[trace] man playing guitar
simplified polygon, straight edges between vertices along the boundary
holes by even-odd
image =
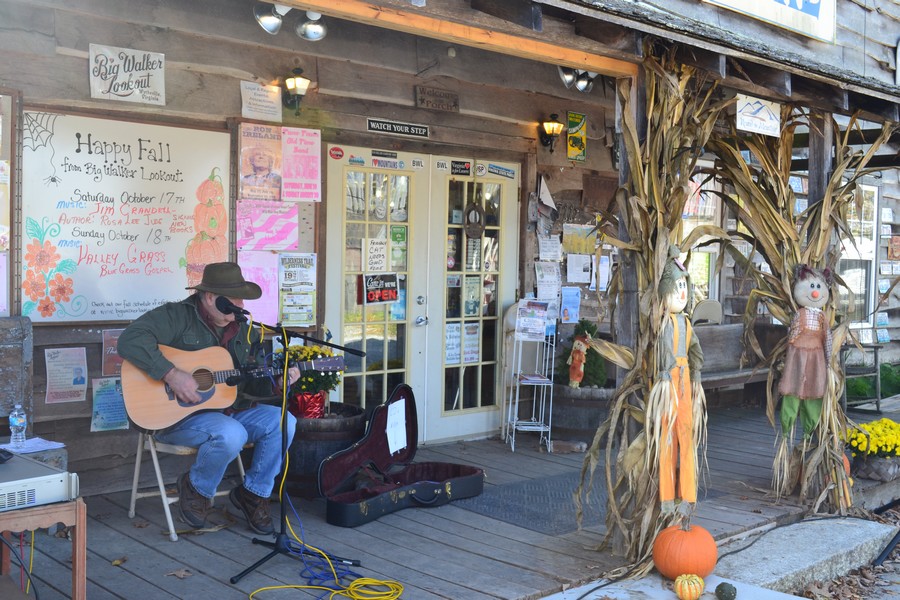
[[[155,438],[161,442],[198,448],[196,459],[190,470],[178,478],[179,510],[181,519],[193,528],[203,528],[211,508],[211,501],[228,465],[248,442],[254,444],[253,458],[243,483],[230,491],[230,500],[245,516],[251,529],[261,535],[275,533],[268,506],[275,479],[282,468],[280,406],[264,403],[277,401],[278,386],[273,387],[271,379],[264,377],[244,379],[237,377],[234,403],[223,410],[197,410],[175,424],[155,432]],[[183,301],[166,303],[142,315],[124,330],[118,340],[118,354],[151,380],[164,382],[172,401],[191,410],[207,399],[196,375],[178,366],[163,353],[169,347],[179,351],[200,351],[211,348],[225,348],[237,368],[265,364],[260,332],[249,325],[241,313],[244,299],[258,299],[262,292],[257,284],[245,280],[237,263],[223,262],[206,265],[201,283],[191,288],[197,291]],[[288,447],[295,429],[296,419],[287,413]],[[291,384],[300,377],[299,368],[288,368],[288,380]],[[159,401],[161,408],[166,400],[164,396]]]

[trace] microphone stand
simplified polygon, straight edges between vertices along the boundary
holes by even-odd
[[[287,533],[287,514],[286,507],[283,497],[283,485],[279,485],[280,521],[280,526],[274,541],[264,540],[254,537],[251,543],[271,548],[270,552],[238,574],[230,578],[230,583],[235,584],[248,574],[256,569],[274,557],[281,554],[290,555],[295,553],[291,548],[291,542]],[[365,357],[365,352],[314,338],[285,328],[280,323],[274,326],[250,320],[251,327],[255,324],[265,328],[281,332],[279,339],[285,349],[285,371],[288,367],[287,360],[287,349],[291,338],[296,338],[341,350],[346,353]],[[288,419],[283,416],[281,420],[281,455],[283,459],[287,454],[287,425]],[[332,560],[346,565],[361,566],[360,561],[351,559],[342,558],[325,553]],[[282,391],[282,403],[287,401],[287,388]],[[301,549],[301,553],[310,554],[305,549]],[[282,415],[286,411],[283,404]]]

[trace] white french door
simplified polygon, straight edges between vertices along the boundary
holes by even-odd
[[[328,158],[325,325],[331,329],[339,343],[366,352],[366,357],[344,356],[347,366],[338,399],[368,409],[384,401],[397,383],[409,383],[416,394],[420,442],[489,435],[499,430],[501,319],[504,308],[514,301],[517,266],[517,202],[519,182],[519,165],[334,145],[329,147]],[[371,287],[389,286],[398,283],[397,300],[386,304]]]

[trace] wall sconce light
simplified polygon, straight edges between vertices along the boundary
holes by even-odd
[[[263,29],[269,34],[274,35],[278,33],[282,25],[284,15],[290,11],[291,7],[278,4],[270,4],[259,2],[253,6],[253,13],[256,20]]]
[[[291,76],[286,78],[282,92],[283,106],[290,108],[295,108],[295,115],[299,115],[300,104],[309,87],[311,80],[302,76],[303,69],[299,68],[294,68]]]
[[[565,128],[564,124],[558,120],[558,114],[551,114],[549,121],[543,121],[539,127],[539,138],[542,145],[549,147],[549,151],[553,154],[554,146],[556,140]]]
[[[323,20],[321,14],[313,11],[306,11],[306,20],[300,23],[296,29],[296,34],[301,38],[308,41],[318,41],[324,38],[327,33],[327,28]]]

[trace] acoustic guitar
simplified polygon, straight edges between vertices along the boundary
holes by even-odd
[[[201,410],[222,410],[231,406],[236,398],[236,384],[247,378],[256,378],[281,375],[283,370],[270,367],[251,367],[240,369],[234,368],[230,353],[223,347],[212,347],[195,351],[186,351],[160,345],[161,353],[178,368],[192,374],[202,401],[195,404],[185,402],[178,398],[164,381],[151,378],[143,371],[126,360],[122,362],[121,378],[125,407],[129,417],[138,427],[153,431],[168,427]],[[337,356],[290,364],[304,371],[309,370],[324,371],[341,371],[344,367],[343,357]]]

